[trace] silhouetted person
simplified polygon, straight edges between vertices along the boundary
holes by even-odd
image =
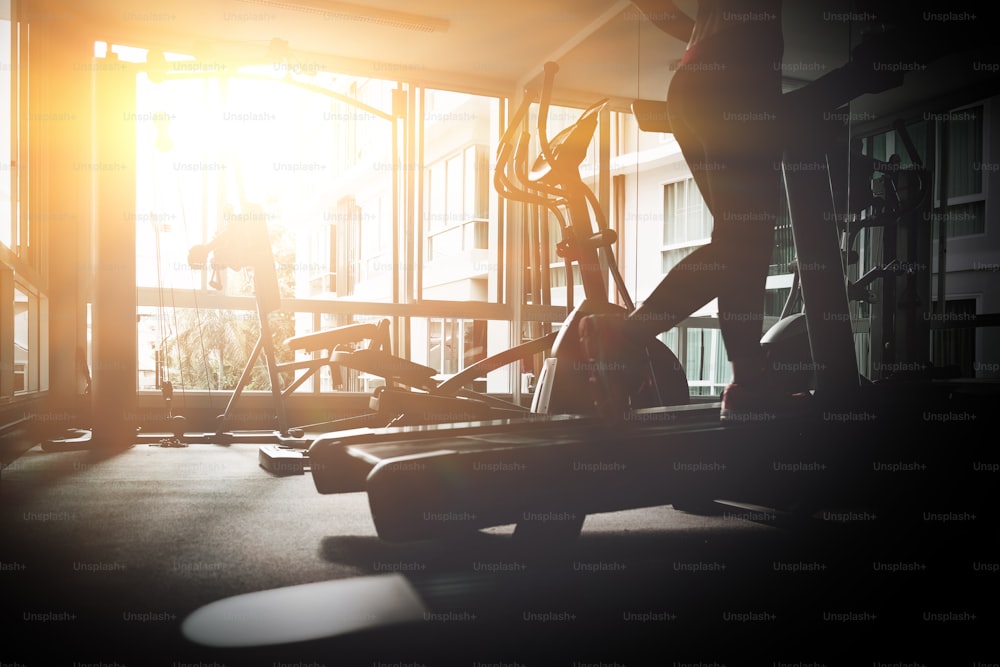
[[[781,24],[782,0],[701,0],[693,21],[669,1],[642,0],[633,2],[657,27],[688,44],[669,86],[668,104],[673,132],[714,221],[711,242],[694,250],[666,275],[641,306],[623,319],[598,316],[585,318],[580,327],[585,349],[594,363],[598,410],[615,418],[626,408],[629,374],[602,371],[619,367],[609,362],[635,341],[642,341],[669,330],[715,298],[718,302],[719,324],[732,369],[732,382],[723,393],[722,418],[731,418],[738,412],[764,409],[781,399],[767,385],[760,343],[767,273],[773,248],[774,224],[780,207],[782,146],[779,117],[783,39]],[[626,359],[633,367],[643,361]]]

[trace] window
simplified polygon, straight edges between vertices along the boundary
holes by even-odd
[[[50,124],[64,121],[55,111],[51,114],[32,114],[28,105],[30,100],[27,77],[28,67],[28,25],[11,19],[10,3],[3,3],[7,6],[0,10],[0,86],[0,104],[4,104],[0,116],[0,171],[0,243],[17,256],[19,260],[36,270],[41,269],[41,236],[38,232],[39,221],[29,213],[29,170],[23,167],[28,163],[28,118],[43,132],[48,131]]]
[[[257,336],[251,276],[247,270],[224,270],[220,290],[209,290],[211,271],[193,271],[186,261],[190,247],[208,243],[231,222],[255,210],[268,226],[285,307],[294,302],[295,312],[272,313],[271,328],[285,337],[362,321],[392,318],[394,352],[419,363],[436,354],[435,365],[454,373],[481,355],[507,349],[512,335],[496,258],[501,229],[490,174],[503,100],[497,98],[434,90],[388,81],[318,71],[302,82],[298,72],[266,66],[215,67],[177,53],[151,60],[146,50],[98,43],[96,57],[113,52],[138,64],[135,125],[137,154],[135,230],[139,321],[139,388],[150,391],[166,376],[179,388],[202,391],[229,390]],[[321,380],[304,383],[298,392],[367,391],[369,378],[330,379],[324,371]],[[428,320],[451,321],[457,333],[440,332],[438,345],[426,345]],[[492,302],[457,319],[449,303]],[[266,377],[248,387],[266,389]],[[473,319],[494,310],[494,319]],[[490,391],[511,391],[491,383]]]
[[[29,326],[31,319],[28,296],[22,289],[15,288],[13,305],[14,311],[14,393],[24,391],[29,387],[28,376],[28,369],[34,370],[34,365],[30,361],[29,354],[35,352],[29,341]]]
[[[47,389],[47,374],[44,367],[46,355],[44,351],[47,346],[47,338],[45,334],[47,318],[47,301],[44,296],[34,291],[24,283],[15,283],[13,304],[14,308],[14,355],[14,392],[32,392]]]
[[[663,246],[661,253],[662,272],[666,274],[696,248],[709,242],[714,219],[692,178],[664,185]],[[716,323],[699,326],[696,319],[691,321],[692,326],[681,326],[662,335],[661,339],[675,352],[685,368],[692,396],[717,396],[730,380],[731,372],[721,331]],[[781,210],[776,223],[774,247],[768,274],[779,278],[769,282],[770,288],[765,292],[764,316],[775,317],[780,314],[789,292],[787,275],[789,262],[794,259],[795,253],[786,201],[782,198]],[[694,315],[713,315],[713,304],[707,304]]]
[[[952,112],[946,121],[941,123],[940,129],[947,142],[949,151],[947,155],[947,197],[954,198],[977,195],[981,194],[983,183],[982,169],[983,159],[983,107],[981,105]]]
[[[365,104],[389,98],[390,82],[313,74],[304,87],[295,84],[296,75],[267,66],[241,67],[237,72],[177,54],[165,54],[161,72],[145,50],[113,45],[103,47],[146,65],[137,75],[134,123],[136,135],[136,210],[128,216],[135,226],[139,315],[139,389],[155,390],[165,378],[182,390],[232,390],[260,331],[253,303],[252,271],[236,266],[220,271],[221,290],[209,289],[211,271],[194,271],[186,260],[190,247],[207,243],[230,225],[253,219],[266,223],[282,297],[327,301],[337,297],[391,301],[393,271],[393,163],[389,114]],[[280,361],[288,361],[280,342],[290,336],[361,320],[346,314],[277,311],[269,316]],[[260,363],[247,389],[270,389]],[[310,381],[302,391],[320,389]],[[332,385],[326,377],[322,389]]]
[[[11,57],[12,26],[8,9],[7,15],[0,16],[0,106],[0,168],[2,172],[0,176],[0,244],[13,249],[17,237],[13,223],[15,219],[12,195],[16,190],[16,180],[15,176],[16,164],[12,151],[11,139],[15,125],[10,113],[11,105],[12,86],[16,69]]]
[[[662,262],[662,270],[665,274],[697,247],[710,241],[713,220],[711,214],[693,179],[689,179],[667,184],[664,188],[664,216]]]
[[[788,208],[787,197],[782,196],[779,211],[775,225],[774,248],[768,275],[783,275],[789,273],[789,265],[795,258],[795,249],[790,218]],[[767,314],[772,314],[769,310]]]
[[[664,188],[664,209],[665,215],[664,244],[669,246],[684,243],[704,243],[711,237],[712,216],[693,179],[686,180],[668,184]]]
[[[48,302],[42,270],[42,246],[36,216],[29,215],[28,170],[23,168],[29,148],[27,126],[29,115],[27,81],[27,25],[15,20],[10,2],[0,4],[0,105],[0,190],[0,304],[0,398],[6,399],[18,394],[48,390]],[[32,120],[46,132],[46,122],[59,120],[38,113]]]
[[[495,98],[438,90],[426,90],[423,99],[424,162],[422,172],[422,202],[419,255],[421,259],[418,286],[420,298],[430,300],[490,301],[495,291],[489,290],[490,274],[496,275],[495,244],[491,244],[491,234],[498,239],[499,227],[492,213],[496,197],[491,184],[490,159],[500,107]]]
[[[488,246],[488,199],[489,177],[485,146],[473,145],[430,166],[425,177],[426,197],[425,226],[427,230],[425,252],[427,262],[442,260],[453,261],[463,258],[462,253],[475,250],[485,250]]]
[[[676,355],[684,368],[691,396],[718,397],[731,378],[731,369],[719,328],[704,327],[679,327],[662,334],[660,338]]]
[[[983,117],[984,106],[980,105],[955,111],[949,114],[949,119],[940,127],[941,137],[948,145],[948,151],[944,156],[947,161],[938,172],[938,197],[936,203],[940,204],[943,194],[946,199],[946,206],[936,208],[934,238],[938,236],[937,224],[945,223],[948,237],[967,236],[984,233],[986,229],[986,200],[984,192]],[[944,191],[940,178],[945,175]]]
[[[934,365],[960,377],[971,378],[976,376],[976,330],[971,327],[951,327],[931,331],[931,360]],[[946,299],[943,319],[946,323],[950,321],[960,322],[964,319],[971,319],[977,314],[977,305],[975,297],[964,299]],[[940,302],[933,302],[931,313],[935,316],[939,315]]]
[[[939,236],[938,226],[944,222],[948,238],[983,234],[985,230],[985,173],[989,164],[984,153],[984,105],[980,104],[951,111],[937,119],[937,124],[940,162],[936,171],[937,176],[934,218],[935,225],[934,238]]]
[[[471,364],[485,357],[486,322],[448,318],[431,318],[426,320],[425,340],[426,354],[426,364],[446,375],[454,374]]]
[[[925,120],[908,125],[908,130],[918,154],[922,160],[927,160],[929,142],[936,142],[937,164],[934,169],[934,209],[931,215],[934,223],[933,238],[938,238],[940,222],[945,222],[947,237],[961,237],[985,233],[985,188],[984,175],[990,163],[986,162],[984,126],[985,105],[979,104],[939,114],[925,114]],[[879,160],[887,161],[896,154],[904,167],[912,166],[912,159],[895,130],[864,138],[864,153]],[[947,195],[942,207],[942,187]]]

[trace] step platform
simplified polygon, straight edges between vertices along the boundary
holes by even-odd
[[[591,433],[595,441],[613,437],[615,431],[597,417],[578,415],[545,415],[531,414],[521,418],[441,423],[381,428],[359,428],[326,434],[314,440],[306,452],[312,460],[314,484],[320,494],[347,493],[366,490],[366,480],[375,467],[385,461],[441,451],[443,440],[450,438],[464,454],[480,453],[497,449],[515,449],[557,442],[568,433],[574,438],[581,433]],[[636,411],[634,418],[622,426],[622,430],[632,430],[634,426],[653,424],[688,424],[701,420],[718,423],[719,403],[681,406],[668,412],[654,409]]]
[[[260,467],[276,476],[285,476],[304,475],[309,468],[309,458],[303,448],[276,444],[266,444],[259,447],[258,460]]]
[[[314,484],[320,494],[366,492],[378,535],[389,542],[452,537],[492,526],[514,524],[523,533],[559,535],[578,531],[586,514],[666,504],[680,498],[726,493],[750,496],[756,481],[767,477],[770,458],[761,457],[762,449],[723,435],[732,430],[718,422],[719,404],[702,404],[665,411],[636,411],[631,422],[612,427],[595,417],[560,415],[528,420],[501,420],[334,434],[316,440],[308,451]],[[799,440],[795,424],[771,429],[774,452]],[[755,437],[749,427],[745,437]]]

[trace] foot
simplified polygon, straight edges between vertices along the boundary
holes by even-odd
[[[625,320],[622,316],[608,315],[591,315],[583,318],[579,326],[579,331],[583,356],[588,365],[589,382],[596,412],[609,423],[620,423],[625,419],[630,409],[630,397],[649,382],[648,359],[645,350],[625,335]]]
[[[720,420],[727,423],[766,423],[785,417],[803,414],[809,408],[811,395],[807,393],[788,393],[769,384],[762,383],[746,384],[731,383],[723,390]]]

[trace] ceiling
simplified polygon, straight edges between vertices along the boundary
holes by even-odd
[[[399,0],[358,0],[350,5],[330,0],[177,0],[166,2],[107,0],[45,0],[50,8],[35,10],[40,16],[62,15],[78,26],[91,26],[96,38],[143,46],[158,41],[163,49],[196,54],[201,58],[267,60],[272,40],[282,39],[302,63],[382,78],[398,77],[448,85],[472,83],[476,88],[511,93],[537,76],[546,60],[561,62],[560,88],[629,99],[637,95],[662,97],[666,89],[665,68],[682,54],[685,45],[654,28],[627,0],[505,0],[493,4],[465,0],[425,0],[416,3]],[[833,32],[816,19],[808,41],[823,61],[837,59],[838,44]],[[441,26],[430,33],[388,24],[399,13],[435,20]],[[679,2],[692,16],[697,3],[693,0]],[[805,21],[820,18],[820,12],[806,12]],[[344,18],[352,12],[358,19]]]
[[[75,29],[92,31],[95,39],[192,54],[205,61],[266,63],[274,58],[271,44],[280,39],[303,67],[381,78],[412,80],[429,86],[458,87],[475,92],[510,95],[535,82],[546,60],[560,63],[556,99],[585,103],[606,95],[621,103],[638,97],[664,99],[672,65],[682,54],[685,45],[655,28],[628,0],[507,0],[489,4],[472,0],[354,0],[351,4],[334,0],[173,0],[164,3],[147,0],[33,0],[27,10],[40,20],[71,20]],[[786,46],[784,66],[788,80],[809,80],[845,62],[861,25],[842,19],[859,0],[798,0],[786,2],[783,17]],[[693,16],[697,0],[677,0],[677,5]],[[427,22],[427,32],[402,25]]]

